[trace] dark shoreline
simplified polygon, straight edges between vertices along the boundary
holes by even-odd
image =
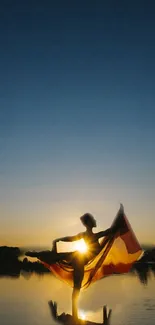
[[[0,277],[7,276],[18,278],[20,274],[24,274],[26,278],[27,277],[34,273],[39,275],[43,275],[48,273],[52,274],[41,262],[37,261],[32,262],[26,257],[24,257],[25,252],[21,249],[17,247],[0,246]],[[141,259],[135,263],[134,264],[130,272],[131,273],[137,275],[139,279],[142,283],[146,285],[150,276],[152,272],[155,276],[155,247],[150,247],[144,251],[144,253]]]
[[[26,257],[24,257],[24,251],[17,247],[0,246],[0,276],[15,276],[15,277],[19,276],[21,272],[25,272],[32,273],[41,274],[50,273],[50,271],[46,268],[44,266],[41,262],[37,261],[32,262]],[[19,260],[22,258],[23,256],[23,260]]]

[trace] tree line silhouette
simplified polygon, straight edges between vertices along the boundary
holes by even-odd
[[[24,257],[24,253],[19,247],[15,247],[1,246],[0,249],[0,277],[4,276],[19,277],[21,273],[25,273],[25,276],[30,277],[30,275],[34,273],[39,275],[40,274],[50,273],[52,274],[41,262],[37,261],[32,262],[26,257]],[[134,264],[130,272],[135,275],[138,276],[139,279],[142,284],[147,285],[148,281],[152,274],[155,276],[155,247],[149,247],[149,248],[145,250],[143,255],[140,260],[135,263]],[[21,257],[23,257],[22,261]]]

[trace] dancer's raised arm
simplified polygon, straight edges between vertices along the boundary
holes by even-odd
[[[79,240],[82,238],[83,238],[83,233],[79,233],[79,234],[72,236],[68,236],[60,238],[54,240],[53,242],[55,242],[55,243],[60,241],[67,242],[71,242]]]
[[[111,235],[115,233],[117,229],[115,228],[117,227],[113,226],[103,231],[101,231],[95,234],[95,235],[97,239],[102,238],[102,237]]]

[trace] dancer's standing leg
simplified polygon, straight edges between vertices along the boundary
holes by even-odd
[[[75,320],[78,319],[78,300],[82,283],[82,282],[84,275],[84,262],[79,260],[80,259],[75,259],[73,267],[74,267],[73,276],[73,281],[74,285],[72,295],[72,315]]]

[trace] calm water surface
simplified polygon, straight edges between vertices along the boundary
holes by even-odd
[[[111,325],[128,325],[132,324],[139,325],[155,325],[155,278],[153,274],[150,275],[147,286],[143,285],[139,280],[138,277],[132,274],[125,275],[108,277],[92,285],[86,290],[81,293],[80,302],[80,312],[85,314],[87,319],[98,322],[102,322],[102,307],[105,303],[110,309],[111,307],[113,312],[112,314]],[[54,320],[51,317],[48,305],[48,300],[55,300],[58,304],[58,313],[66,312],[67,313],[71,313],[71,296],[72,290],[66,285],[49,274],[41,276],[21,274],[19,278],[0,278],[0,324],[5,325],[45,325],[56,324]]]

